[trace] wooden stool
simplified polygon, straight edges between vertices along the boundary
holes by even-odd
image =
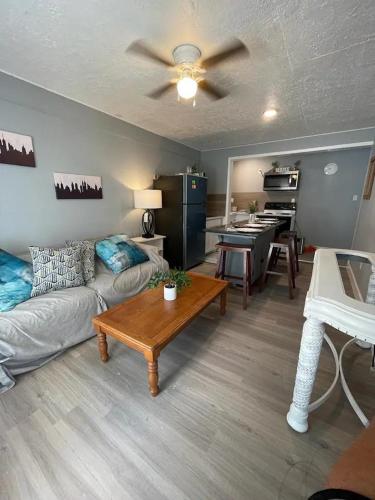
[[[243,292],[243,309],[247,309],[247,295],[251,295],[251,276],[252,272],[251,261],[251,257],[252,247],[233,243],[226,243],[222,242],[215,245],[220,252],[215,277],[223,279],[228,278],[242,280]],[[243,253],[243,276],[236,276],[225,274],[226,258],[227,252]]]
[[[295,269],[295,274],[299,272],[298,248],[297,236],[297,232],[295,231],[288,231],[287,234],[288,239],[290,239],[292,244],[293,256],[294,267]]]
[[[280,233],[276,241],[277,243],[281,243],[286,242],[287,239],[290,244],[292,250],[291,255],[291,259],[293,263],[294,270],[294,274],[298,273],[299,271],[298,249],[297,236],[297,231],[286,231],[281,233]],[[276,265],[281,253],[281,249],[278,249],[275,256],[274,265]]]
[[[264,287],[269,275],[276,275],[281,276],[287,273],[276,272],[272,270],[275,266],[277,262],[279,255],[281,251],[285,251],[287,266],[288,283],[289,289],[289,298],[293,300],[293,288],[295,288],[295,260],[293,256],[294,252],[292,244],[292,238],[288,238],[288,242],[284,243],[274,242],[270,243],[270,246],[265,268],[261,281],[260,288],[260,292]]]

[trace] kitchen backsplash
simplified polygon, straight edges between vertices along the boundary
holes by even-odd
[[[234,200],[231,206],[236,206],[238,211],[241,210],[247,210],[249,202],[256,200],[258,201],[258,211],[263,211],[265,202],[271,201],[284,202],[290,202],[292,198],[297,199],[297,193],[283,192],[279,191],[277,192],[260,192],[232,193],[232,197]]]
[[[210,217],[221,216],[225,216],[226,198],[226,194],[208,194],[207,197],[207,216]]]
[[[295,198],[297,202],[298,193],[283,192],[280,191],[276,192],[260,192],[232,193],[232,197],[234,200],[231,206],[237,206],[237,210],[248,210],[248,203],[256,199],[258,202],[259,211],[263,211],[265,202],[270,201],[279,201],[281,202],[286,201],[290,202],[292,198]],[[225,216],[226,194],[208,194],[207,201],[207,217],[216,216]]]

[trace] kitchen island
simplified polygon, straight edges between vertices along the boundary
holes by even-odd
[[[265,226],[259,225],[259,231],[255,232],[242,232],[246,230],[246,224],[225,225],[205,229],[207,233],[215,233],[218,237],[218,242],[234,243],[251,246],[253,247],[252,256],[252,270],[251,283],[255,282],[262,276],[268,253],[270,244],[281,231],[285,229],[285,222],[278,222]],[[242,276],[243,268],[242,255],[235,253],[228,253],[226,261],[226,274],[238,276]]]

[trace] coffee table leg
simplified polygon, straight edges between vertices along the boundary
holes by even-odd
[[[225,288],[221,294],[220,297],[220,314],[223,315],[226,313],[227,292],[227,288]]]
[[[99,350],[100,358],[102,362],[107,362],[109,358],[108,353],[108,347],[106,338],[106,334],[105,334],[98,330],[97,333],[98,346]]]
[[[153,362],[148,361],[148,378],[149,388],[150,392],[153,397],[157,396],[159,392],[158,379],[158,361],[156,360]]]
[[[152,353],[152,354],[148,352],[144,354],[148,365],[148,380],[149,388],[150,392],[153,397],[157,396],[159,392],[158,379],[158,354]]]

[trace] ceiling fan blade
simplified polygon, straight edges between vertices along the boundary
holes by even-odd
[[[233,39],[233,40],[224,45],[219,52],[208,58],[202,61],[202,67],[206,68],[210,68],[228,59],[234,58],[240,56],[247,57],[249,56],[249,52],[247,48],[243,43],[243,42],[237,39]]]
[[[169,91],[174,87],[175,87],[175,83],[171,82],[167,82],[169,83],[163,85],[159,87],[153,91],[147,94],[147,96],[153,99],[158,99],[163,96],[163,95]]]
[[[175,66],[169,61],[158,54],[148,46],[145,42],[141,40],[137,40],[132,43],[126,50],[128,52],[133,54],[163,65],[169,67]]]
[[[206,80],[203,80],[199,82],[199,87],[200,89],[208,94],[210,98],[218,100],[223,98],[227,96],[229,94],[225,91],[220,89],[216,86],[215,86]]]

